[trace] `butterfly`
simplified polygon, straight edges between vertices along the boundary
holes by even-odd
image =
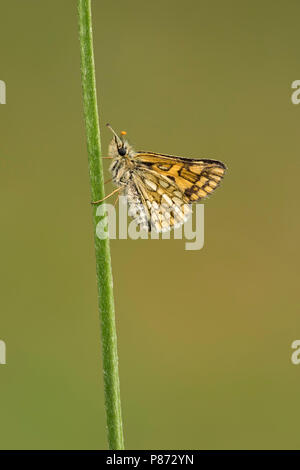
[[[136,152],[125,138],[126,132],[122,131],[120,138],[108,123],[107,126],[113,134],[113,138],[109,145],[109,158],[113,159],[110,168],[112,180],[119,187],[103,199],[92,203],[97,204],[116,192],[123,193],[127,198],[129,206],[129,213],[142,228],[149,231],[163,232],[179,226],[186,221],[191,211],[191,203],[200,201],[210,195],[219,185],[225,174],[226,166],[221,161],[209,159],[194,159],[141,151]]]

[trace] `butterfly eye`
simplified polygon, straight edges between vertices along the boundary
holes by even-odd
[[[119,155],[124,156],[126,155],[126,151],[125,147],[122,147],[118,148],[118,151]]]

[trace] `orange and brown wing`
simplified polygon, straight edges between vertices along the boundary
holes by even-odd
[[[137,170],[148,172],[163,180],[167,181],[178,188],[182,194],[184,201],[190,203],[200,200],[211,194],[219,185],[225,175],[226,167],[222,162],[216,160],[204,159],[200,160],[159,154],[148,152],[138,152],[134,158],[135,165]]]

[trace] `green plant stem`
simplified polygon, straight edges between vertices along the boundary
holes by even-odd
[[[97,207],[93,206],[94,236],[96,257],[96,268],[98,289],[99,309],[101,322],[104,386],[109,449],[120,450],[124,448],[118,367],[117,342],[114,307],[112,272],[111,263],[109,239],[99,239],[96,235],[96,213]],[[102,199],[104,194],[103,170],[101,156],[101,147],[96,92],[95,68],[94,63],[92,29],[91,0],[78,0],[79,28],[79,33],[81,56],[81,72],[86,133],[92,201]]]

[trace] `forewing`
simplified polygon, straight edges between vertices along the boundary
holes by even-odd
[[[139,152],[134,156],[135,170],[139,175],[143,174],[145,179],[147,175],[152,175],[158,179],[158,186],[163,180],[181,192],[181,197],[184,202],[195,202],[204,198],[213,192],[219,185],[225,174],[226,166],[220,161],[208,159],[191,159],[148,152]]]

